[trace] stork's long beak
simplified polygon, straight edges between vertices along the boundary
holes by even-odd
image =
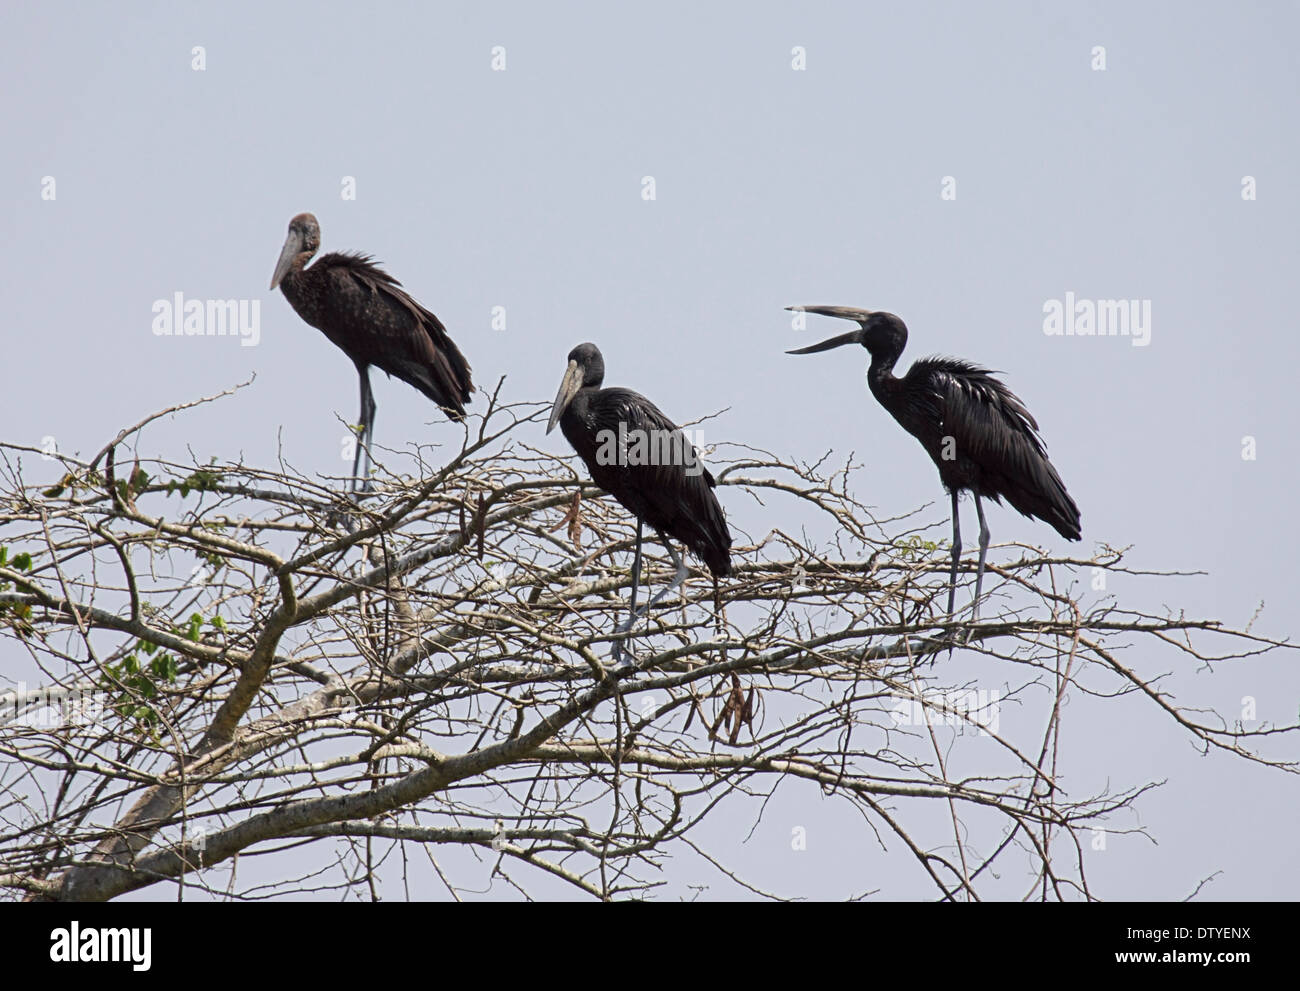
[[[785,307],[790,311],[800,311],[856,321],[860,323],[870,317],[873,311],[850,307],[829,305],[801,305]]]
[[[842,334],[814,345],[786,352],[790,354],[808,354],[821,352],[849,344],[862,344],[864,332],[861,328]]]
[[[295,231],[291,230],[286,239],[276,265],[269,289],[274,290],[288,273],[294,260],[303,250],[303,242],[302,235]]]
[[[870,316],[872,311],[849,307],[824,305],[810,306],[788,306],[786,310],[806,312],[862,322]],[[862,344],[864,332],[861,328],[807,347],[786,352],[790,354],[804,354],[817,353],[848,344]]]
[[[584,371],[577,361],[570,360],[555,399],[548,423],[546,433],[550,434],[571,402],[582,387]]]

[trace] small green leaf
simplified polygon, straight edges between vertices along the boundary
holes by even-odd
[[[156,678],[163,679],[170,683],[174,683],[178,670],[178,664],[176,659],[172,654],[164,653],[150,661],[150,671]]]

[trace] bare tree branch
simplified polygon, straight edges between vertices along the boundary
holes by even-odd
[[[799,897],[746,877],[705,841],[705,822],[731,813],[761,819],[790,789],[809,789],[856,812],[867,841],[915,860],[917,881],[943,900],[1005,896],[1004,866],[1030,870],[1026,898],[1091,898],[1083,857],[1093,830],[1136,831],[1129,812],[1154,782],[1132,782],[1096,795],[1066,794],[1058,777],[1062,727],[1072,696],[1140,698],[1154,733],[1180,734],[1200,747],[1292,774],[1296,725],[1247,725],[1181,702],[1163,686],[1167,670],[1272,662],[1290,643],[1202,618],[1132,611],[1078,579],[1099,574],[1178,578],[1129,566],[1124,548],[1071,559],[1004,544],[989,563],[984,621],[953,626],[944,615],[948,554],[918,513],[880,520],[851,493],[852,464],[799,464],[741,445],[721,445],[710,458],[727,503],[760,505],[767,532],[737,540],[735,573],[717,591],[698,566],[680,593],[628,634],[614,633],[628,592],[633,522],[563,460],[533,447],[544,406],[498,404],[496,397],[453,455],[415,448],[410,478],[387,473],[359,506],[318,480],[244,465],[119,461],[115,453],[164,410],[119,433],[89,464],[64,459],[65,477],[45,489],[23,478],[24,446],[0,445],[0,633],[31,671],[0,701],[0,887],[18,898],[106,900],[139,889],[203,891],[219,899],[300,893],[328,883],[380,898],[394,848],[424,847],[439,885],[455,899],[485,883],[556,885],[598,899],[648,897],[664,886],[669,859],[695,883],[721,882],[760,897]],[[1041,715],[1031,735],[999,724],[999,711],[1010,703]],[[644,580],[666,582],[673,566],[650,546]],[[637,661],[615,673],[610,651],[621,637]],[[359,524],[349,532],[333,525],[344,514]]]

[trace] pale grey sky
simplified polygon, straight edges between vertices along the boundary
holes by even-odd
[[[796,334],[785,305],[829,302],[895,311],[912,332],[902,364],[933,351],[996,367],[1037,416],[1053,459],[1082,510],[1085,544],[1131,545],[1136,566],[1209,573],[1205,577],[1111,585],[1126,605],[1181,608],[1243,626],[1263,600],[1258,630],[1283,636],[1295,628],[1297,494],[1294,275],[1299,263],[1297,5],[1176,3],[675,4],[9,4],[0,15],[0,182],[7,214],[0,250],[9,333],[4,439],[88,453],[151,410],[258,377],[238,398],[147,429],[151,453],[271,461],[279,448],[300,471],[341,473],[339,415],[356,418],[355,374],[349,362],[266,288],[290,215],[309,209],[320,219],[324,250],[370,251],[449,327],[484,385],[508,374],[506,396],[549,401],[574,343],[595,340],[605,353],[609,383],[642,389],[679,421],[730,408],[705,434],[799,456],[858,451],[857,491],[888,515],[931,501],[937,522],[948,512],[933,464],[865,392],[865,352],[790,359],[782,351],[848,329],[818,318]],[[1072,778],[1080,789],[1169,779],[1142,803],[1142,821],[1160,844],[1117,838],[1089,863],[1089,880],[1108,898],[1179,898],[1216,870],[1210,898],[1294,898],[1300,875],[1293,837],[1300,784],[1241,762],[1198,757],[1183,736],[1123,703],[1073,726]],[[807,812],[832,837],[797,865],[803,895],[840,897],[843,858],[874,858],[884,894],[929,896],[902,853],[881,857],[853,817]],[[193,297],[261,299],[261,343],[153,336],[151,305],[179,291]],[[1249,675],[1177,673],[1178,693],[1233,714],[1246,693],[1258,698],[1261,719],[1294,721],[1300,693],[1294,660],[1280,654],[1277,667]],[[1045,336],[1043,305],[1066,296],[1150,300],[1151,340]],[[442,423],[416,391],[377,375],[379,444]],[[993,507],[992,538],[1068,547],[1046,527]],[[712,837],[757,874],[780,853],[745,840],[748,819]],[[506,306],[507,330],[490,329],[491,307]],[[342,177],[356,177],[356,201],[340,198]],[[507,71],[490,70],[496,45],[506,47]],[[655,177],[656,200],[641,198],[642,176]],[[1242,199],[1243,176],[1256,178],[1257,199]],[[956,179],[956,200],[940,198],[944,176]],[[806,49],[806,70],[791,69],[793,47]],[[205,48],[205,71],[191,69],[193,46]],[[1106,70],[1093,70],[1093,46],[1105,46]],[[41,199],[44,176],[56,179],[56,200]],[[1257,459],[1242,460],[1243,437],[1255,438]]]

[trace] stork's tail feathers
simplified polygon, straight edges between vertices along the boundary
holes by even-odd
[[[1081,517],[1079,509],[1064,487],[1054,470],[1049,467],[1045,478],[1037,490],[1025,488],[1007,490],[1002,493],[1015,509],[1027,517],[1039,519],[1050,525],[1063,537],[1073,541],[1081,539]]]
[[[713,543],[706,546],[694,548],[709,569],[715,579],[731,574],[731,567],[729,551],[730,541],[728,537],[727,546],[723,546]]]
[[[714,513],[701,520],[693,520],[689,532],[679,537],[705,564],[715,579],[729,575],[731,571],[730,555],[731,537],[720,508],[718,506]]]
[[[1076,541],[1081,539],[1081,518],[1078,508],[1067,495],[1068,507],[1053,506],[1051,514],[1043,518],[1062,536],[1069,540]]]

